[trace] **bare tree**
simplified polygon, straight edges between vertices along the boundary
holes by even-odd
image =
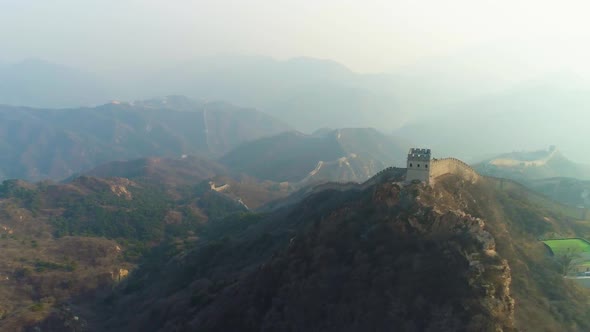
[[[567,250],[557,256],[557,260],[562,268],[562,272],[565,277],[571,270],[573,266],[573,262],[578,258],[580,257],[579,254],[579,250],[572,250],[571,248],[567,248]]]

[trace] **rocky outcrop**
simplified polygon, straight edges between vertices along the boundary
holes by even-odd
[[[122,281],[128,277],[129,275],[129,270],[124,268],[120,268],[112,271],[110,273],[112,280],[117,283]]]

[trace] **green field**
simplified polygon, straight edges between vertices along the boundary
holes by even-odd
[[[546,240],[542,241],[550,248],[553,253],[557,255],[565,253],[590,253],[590,242],[583,239],[577,238],[573,238],[569,239],[558,239]]]

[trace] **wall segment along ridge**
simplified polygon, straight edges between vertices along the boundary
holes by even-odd
[[[430,175],[430,179],[431,181],[443,175],[448,174],[454,174],[462,177],[466,180],[473,182],[477,181],[481,177],[471,166],[460,160],[455,158],[445,158],[441,159],[432,160],[431,164]]]
[[[453,174],[461,177],[468,181],[473,182],[477,181],[480,177],[480,176],[471,166],[460,160],[455,158],[445,158],[443,159],[432,159],[430,166],[430,179],[431,183],[437,178],[446,174]],[[374,175],[372,178],[363,183],[362,187],[365,188],[369,186],[382,181],[386,179],[393,178],[400,175],[401,172],[404,172],[408,169],[393,167],[389,167]]]

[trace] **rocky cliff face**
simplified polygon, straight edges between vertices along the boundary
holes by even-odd
[[[496,253],[505,260],[510,268],[511,282],[510,292],[514,302],[514,320],[516,329],[524,331],[584,331],[589,329],[587,301],[589,295],[587,291],[562,278],[555,263],[547,254],[538,238],[552,232],[575,235],[578,221],[579,212],[549,200],[528,190],[524,187],[502,185],[502,181],[493,178],[481,177],[475,182],[461,174],[447,174],[437,178],[431,192],[420,196],[422,201],[442,213],[447,212],[470,215],[481,219],[487,232],[493,236]],[[505,283],[509,280],[506,274]]]

